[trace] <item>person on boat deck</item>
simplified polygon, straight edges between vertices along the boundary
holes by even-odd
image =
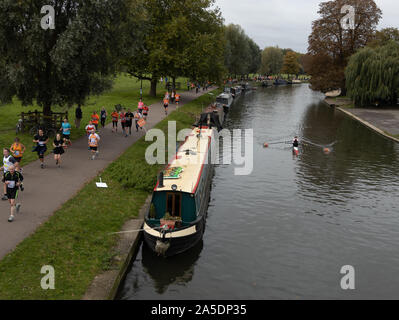
[[[299,146],[299,141],[297,136],[296,136],[293,141],[293,147],[298,148]]]

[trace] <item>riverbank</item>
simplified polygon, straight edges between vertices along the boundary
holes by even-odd
[[[356,108],[351,100],[347,98],[326,98],[325,101],[329,106],[335,107],[342,112],[383,136],[389,139],[399,143],[399,109],[365,108]]]
[[[111,234],[122,230],[125,223],[139,216],[139,212],[152,190],[161,166],[150,166],[143,160],[145,151],[152,142],[146,142],[141,133],[141,138],[124,152],[116,161],[99,171],[82,186],[79,192],[62,205],[58,204],[59,209],[51,212],[46,218],[42,212],[28,213],[26,208],[23,214],[11,227],[17,227],[32,218],[40,218],[39,226],[31,236],[25,231],[11,232],[19,236],[28,236],[9,254],[0,263],[0,271],[2,275],[0,279],[0,299],[81,299],[96,276],[108,270],[119,270],[123,264],[122,253],[118,251],[118,243],[120,236]],[[189,127],[194,123],[196,115],[215,98],[217,91],[212,95],[204,94],[201,98],[192,93],[194,100],[155,125],[156,128],[166,132],[169,121],[176,121],[178,130]],[[43,290],[39,284],[43,275],[39,272],[44,265],[52,265],[55,271],[55,290]],[[100,178],[109,185],[108,189],[97,189],[95,184]],[[56,191],[65,184],[57,182],[52,188]],[[152,107],[149,119],[155,119],[155,111]],[[79,147],[75,144],[67,154]],[[26,191],[35,189],[27,185]],[[41,204],[48,209],[46,201]]]

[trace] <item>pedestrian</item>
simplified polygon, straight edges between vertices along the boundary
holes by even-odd
[[[91,133],[91,131],[96,129],[95,125],[93,124],[92,120],[90,120],[88,125],[85,128],[87,134],[87,138]]]
[[[91,116],[92,123],[95,127],[97,132],[98,128],[98,123],[99,125],[100,118],[97,113],[97,111],[93,111],[93,114]]]
[[[175,97],[177,109],[179,107],[180,97],[181,97],[180,94],[176,93]]]
[[[141,98],[138,104],[138,110],[142,115],[144,104],[142,100]]]
[[[175,101],[175,90],[172,90],[171,97],[171,103],[173,104]]]
[[[98,147],[99,147],[100,137],[95,131],[96,130],[92,130],[88,140],[89,147],[91,151],[91,160],[93,160],[98,156],[99,152]]]
[[[169,98],[167,98],[165,97],[163,101],[165,112],[166,115],[168,115],[168,114]]]
[[[56,164],[60,169],[61,165],[61,155],[64,154],[64,147],[66,147],[66,139],[61,137],[60,133],[59,135],[58,133],[54,139],[53,143],[54,151],[53,149],[54,157],[55,162],[56,160]]]
[[[21,164],[20,166],[22,159],[23,155],[26,149],[26,147],[21,143],[19,138],[17,137],[16,137],[13,144],[11,145],[10,150],[14,159],[15,159],[15,169],[20,172],[22,171]]]
[[[143,110],[143,117],[146,121],[148,116],[149,111],[149,107],[146,105],[144,105]]]
[[[15,217],[15,212],[19,213],[21,204],[16,204],[16,200],[18,197],[18,190],[22,185],[23,178],[22,174],[16,171],[14,165],[11,165],[8,172],[4,174],[3,178],[3,182],[6,187],[6,195],[11,207],[10,214],[10,218],[9,216],[8,222],[13,222]],[[20,190],[23,191],[23,188]]]
[[[134,115],[129,108],[126,114],[126,127],[129,128],[129,135],[131,135],[132,122],[133,122]],[[127,131],[126,134],[127,136]]]
[[[198,83],[196,86],[196,94],[198,94],[200,87],[200,86]]]
[[[105,126],[105,124],[107,116],[107,110],[106,112],[105,107],[102,107],[101,114],[101,125],[103,129]]]
[[[122,130],[122,131],[126,138],[128,136],[126,132],[126,121],[127,123],[126,113],[124,109],[122,109],[120,115]]]
[[[60,129],[61,132],[62,130],[63,135],[62,137],[65,141],[66,142],[65,145],[67,147],[72,145],[70,138],[71,130],[71,126],[66,118],[65,118]]]
[[[139,120],[143,118],[143,115],[138,111],[136,111],[134,115],[136,130],[136,132],[140,131],[137,129],[139,129],[140,125],[138,124]],[[141,130],[143,129],[141,126]]]
[[[5,175],[8,171],[9,171],[11,166],[13,166],[16,162],[16,161],[11,154],[10,150],[6,148],[4,148],[3,151],[3,165],[1,168],[2,171],[3,169],[3,179]],[[2,198],[3,201],[8,200],[6,186],[6,185],[4,182],[3,188],[4,194]]]
[[[112,112],[111,116],[112,118],[113,129],[112,127],[112,132],[117,132],[118,130],[118,126],[119,114],[116,109]]]
[[[47,135],[45,135],[43,130],[39,128],[38,133],[38,134],[34,136],[34,138],[33,142],[36,143],[37,143],[37,145],[34,149],[33,152],[37,152],[39,159],[41,163],[41,168],[44,169],[44,155],[47,150],[47,146],[48,140],[49,140]]]
[[[75,124],[76,128],[78,128],[79,130],[80,126],[81,120],[83,116],[82,110],[80,105],[79,104],[75,111]]]
[[[188,80],[187,85],[187,90],[190,91],[191,87],[190,88],[190,83]]]

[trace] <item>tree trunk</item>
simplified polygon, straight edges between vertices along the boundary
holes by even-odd
[[[173,85],[172,90],[175,90],[176,88],[176,78],[175,77],[171,78],[173,79]]]
[[[153,78],[151,81],[151,86],[149,95],[152,97],[156,97],[157,93],[157,86],[158,80],[157,78]]]

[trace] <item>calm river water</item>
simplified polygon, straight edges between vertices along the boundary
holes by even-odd
[[[203,240],[197,247],[183,255],[168,259],[158,258],[142,244],[120,293],[119,299],[257,299],[399,299],[399,147],[322,103],[322,95],[312,91],[305,84],[297,86],[262,88],[241,98],[235,102],[225,124],[228,129],[254,129],[254,172],[248,176],[234,176],[234,165],[221,165],[216,167],[208,213],[207,226]],[[291,140],[295,134],[313,144],[302,147],[300,157],[294,157],[288,145],[273,145],[268,149],[263,148],[263,142]],[[355,291],[341,290],[341,268],[349,264],[355,268]],[[325,155],[322,148],[333,143],[333,153]]]

